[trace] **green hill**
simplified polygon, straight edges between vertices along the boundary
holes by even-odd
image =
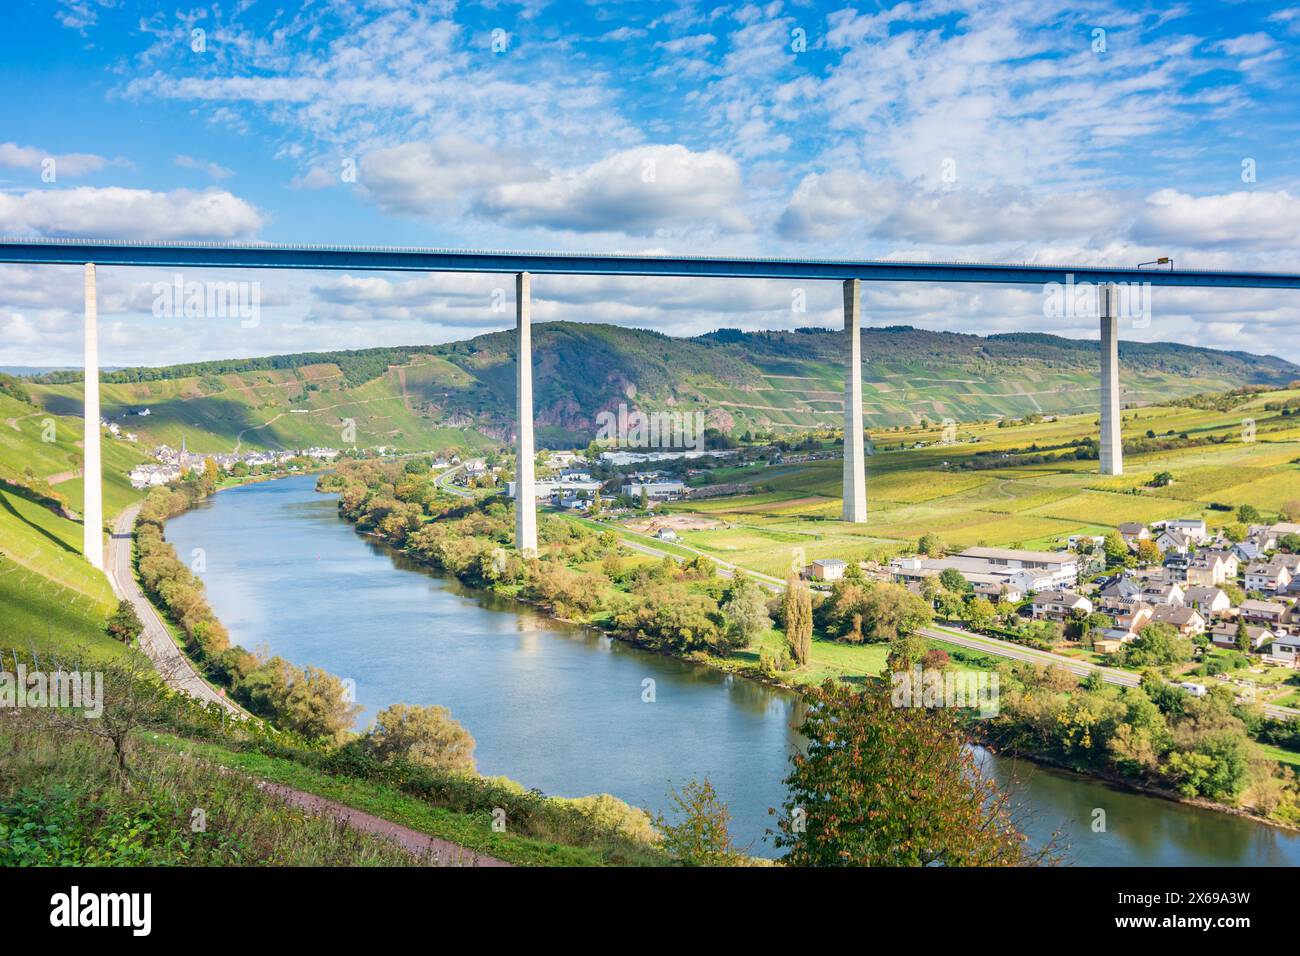
[[[439,346],[418,346],[224,360],[160,368],[126,368],[103,375],[104,414],[140,436],[142,445],[163,441],[176,446],[187,432],[201,451],[341,445],[348,420],[355,422],[357,445],[404,449],[480,448],[507,438],[512,430],[515,378],[514,333],[498,332]],[[703,410],[714,427],[737,434],[751,428],[796,429],[838,425],[842,415],[842,335],[822,329],[748,333],[728,329],[689,339],[607,325],[555,322],[534,327],[534,356],[537,432],[542,444],[584,444],[594,436],[598,412],[618,408]],[[1080,411],[1096,404],[1098,344],[1043,334],[969,335],[895,327],[864,331],[864,410],[870,428],[952,418],[963,421]],[[1124,403],[1132,405],[1251,384],[1276,385],[1300,378],[1300,367],[1278,358],[1171,344],[1122,343]],[[78,372],[54,372],[30,381],[27,388],[49,411],[76,416],[81,403]]]

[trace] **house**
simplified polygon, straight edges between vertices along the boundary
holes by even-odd
[[[1123,602],[1131,602],[1139,600],[1143,589],[1130,577],[1126,575],[1116,575],[1101,582],[1101,587],[1097,596],[1108,606],[1116,605]]]
[[[1032,613],[1034,618],[1050,618],[1060,620],[1075,616],[1085,616],[1093,612],[1093,604],[1089,599],[1075,593],[1066,591],[1044,591],[1035,595],[1032,601]]]
[[[1151,619],[1152,623],[1163,623],[1171,625],[1183,635],[1189,637],[1204,633],[1207,621],[1197,610],[1188,607],[1167,605],[1160,605],[1154,608]]]
[[[1253,541],[1262,552],[1275,550],[1278,546],[1277,535],[1272,530],[1270,526],[1262,525],[1251,525],[1249,529],[1248,540]]]
[[[1185,593],[1180,585],[1175,583],[1169,584],[1154,582],[1150,582],[1142,589],[1141,598],[1146,603],[1157,605],[1172,605],[1181,606],[1184,602]]]
[[[1230,551],[1218,549],[1207,549],[1197,552],[1187,571],[1187,581],[1188,585],[1211,586],[1219,586],[1236,580],[1239,568],[1239,561],[1236,555]]]
[[[1148,527],[1138,522],[1127,522],[1119,525],[1116,530],[1131,550],[1136,548],[1139,541],[1150,539],[1151,535]]]
[[[534,497],[539,500],[555,497],[565,498],[582,496],[591,497],[600,489],[601,485],[600,481],[580,482],[562,482],[551,480],[536,480],[534,484]],[[507,495],[512,498],[516,498],[516,482],[509,480],[506,484]]]
[[[485,460],[481,458],[467,460],[464,464],[464,471],[467,476],[472,477],[478,476],[487,472],[487,466]]]
[[[670,500],[681,496],[686,490],[685,482],[674,480],[659,480],[631,482],[623,485],[621,489],[622,494],[634,499],[639,499],[644,491],[646,497],[650,500]]]
[[[1186,554],[1192,546],[1192,539],[1177,529],[1167,529],[1160,532],[1154,540],[1162,553],[1169,553]]]
[[[675,542],[681,540],[679,535],[672,528],[662,527],[655,531],[654,537],[662,541]]]
[[[1166,531],[1178,531],[1187,538],[1198,544],[1202,543],[1208,539],[1208,529],[1203,518],[1182,518],[1180,519],[1170,519],[1161,523],[1161,528]]]
[[[1300,636],[1280,635],[1275,634],[1265,656],[1279,662],[1295,666],[1300,657]]]
[[[1211,641],[1215,646],[1230,649],[1236,649],[1238,645],[1237,625],[1229,624],[1214,625],[1210,632]],[[1246,631],[1251,650],[1256,650],[1273,640],[1273,633],[1266,628],[1247,624]]]
[[[909,586],[917,584],[924,578],[935,577],[947,569],[956,570],[975,588],[976,592],[991,599],[1005,595],[1008,600],[1019,600],[1022,595],[1065,586],[1072,586],[1077,579],[1078,556],[1060,552],[1030,552],[1007,549],[973,548],[959,554],[942,558],[928,558],[917,555],[891,559],[889,570],[895,581]],[[1026,563],[1043,566],[1026,567]]]
[[[970,574],[967,578],[976,596],[983,597],[996,604],[1001,601],[1017,603],[1023,599],[1024,594],[1017,584],[1012,583],[1007,579],[992,575],[984,575]]]
[[[1257,562],[1247,565],[1245,572],[1245,586],[1247,591],[1259,591],[1269,593],[1277,593],[1285,590],[1289,584],[1293,576],[1286,564],[1275,560],[1267,563]]]
[[[1073,585],[1077,582],[1079,570],[1079,556],[1068,551],[1050,552],[988,547],[973,547],[960,552],[956,557],[984,563],[990,573],[1025,571],[1032,572],[1026,577],[1038,587],[1060,588]],[[1024,585],[1030,582],[1022,577],[1017,583]]]
[[[1105,537],[1100,535],[1077,534],[1067,537],[1067,548],[1074,550],[1079,550],[1086,547],[1094,549],[1098,549],[1104,547]]]
[[[1266,550],[1256,540],[1248,539],[1248,540],[1237,543],[1232,546],[1232,553],[1237,557],[1240,562],[1251,562],[1256,561],[1262,557]]]
[[[847,565],[845,561],[835,558],[814,560],[810,566],[809,572],[811,577],[817,580],[828,581],[835,581],[843,578]]]
[[[1107,630],[1102,638],[1093,640],[1093,650],[1100,654],[1109,655],[1117,653],[1125,643],[1129,643],[1134,636],[1126,632],[1115,630]],[[1113,632],[1122,636],[1116,637],[1110,636]]]
[[[1116,627],[1125,629],[1130,632],[1138,633],[1151,621],[1154,613],[1154,608],[1148,604],[1139,603],[1119,611],[1115,616]]]
[[[1244,600],[1238,608],[1239,618],[1250,624],[1257,624],[1269,626],[1275,626],[1283,622],[1288,612],[1288,606],[1281,602],[1257,600]]]
[[[1224,589],[1217,587],[1193,586],[1187,588],[1184,594],[1184,605],[1195,609],[1208,619],[1231,608],[1231,601]]]
[[[129,474],[129,479],[133,487],[139,489],[163,485],[180,478],[182,473],[179,466],[168,464],[141,464],[134,467]]]

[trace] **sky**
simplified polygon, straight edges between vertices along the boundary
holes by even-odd
[[[0,51],[0,235],[812,257],[1134,265],[1168,255],[1179,268],[1300,270],[1300,6],[1261,2],[1059,3],[1055,0],[717,3],[670,2],[365,2],[158,4],[117,0],[8,0]],[[188,273],[180,282],[247,281],[260,306],[255,316],[174,316],[159,296],[178,279],[172,270],[99,269],[100,361],[111,366],[454,340],[513,326],[510,277],[271,272]],[[742,280],[540,277],[533,281],[533,321],[609,322],[685,335],[730,328],[843,327],[838,284]],[[1154,288],[1149,318],[1120,329],[1123,337],[1276,354],[1300,363],[1300,295],[1291,292]],[[1096,339],[1095,319],[1047,316],[1039,287],[865,283],[864,323],[983,333],[1030,330]],[[82,278],[78,268],[0,266],[0,365],[80,365]]]

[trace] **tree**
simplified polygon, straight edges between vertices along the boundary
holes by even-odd
[[[362,708],[352,703],[341,680],[328,672],[312,667],[300,669],[276,656],[249,675],[238,690],[243,701],[253,710],[268,717],[274,722],[296,732],[309,739],[337,743],[342,741]]]
[[[1235,522],[1225,526],[1223,532],[1226,538],[1233,543],[1239,543],[1245,541],[1249,533],[1248,527],[1240,522]]]
[[[926,533],[919,538],[918,547],[918,552],[926,555],[930,557],[941,557],[945,550],[944,544],[937,534],[931,533]]]
[[[972,630],[979,631],[986,630],[992,626],[996,619],[996,610],[994,606],[987,598],[979,597],[965,604],[964,613],[965,621]]]
[[[364,738],[364,748],[383,761],[400,758],[439,770],[461,774],[472,774],[477,771],[473,755],[475,741],[468,731],[452,717],[449,709],[443,706],[418,706],[395,704],[377,714],[375,725]]]
[[[928,644],[924,638],[917,634],[910,634],[897,637],[890,642],[887,658],[887,665],[890,670],[896,672],[909,670],[923,661],[929,649]]]
[[[945,589],[959,594],[971,590],[971,586],[959,570],[953,568],[945,568],[940,572],[938,580]]]
[[[772,627],[772,621],[767,609],[766,598],[760,586],[741,572],[737,572],[727,598],[721,609],[727,635],[739,647],[746,647]]]
[[[726,804],[719,799],[713,786],[707,778],[699,782],[692,780],[679,791],[670,786],[670,798],[674,809],[680,818],[679,822],[670,822],[661,815],[656,820],[656,826],[663,835],[662,846],[669,854],[684,863],[695,866],[734,866],[743,862],[743,856],[734,849],[729,830],[731,816]]]
[[[1236,632],[1236,645],[1238,650],[1244,653],[1248,653],[1253,650],[1248,630],[1247,625],[1244,619],[1239,618],[1237,623]]]
[[[794,754],[775,843],[787,851],[784,861],[793,866],[957,866],[1018,865],[1042,861],[1047,854],[1030,852],[1008,809],[1007,799],[991,779],[980,773],[954,708],[893,707],[889,687],[875,684],[862,691],[829,680],[811,695],[810,708],[799,732],[808,740],[807,752]]]
[[[1249,504],[1241,504],[1237,510],[1237,520],[1241,523],[1247,525],[1260,523],[1262,520],[1262,516],[1258,509],[1254,506]]]
[[[1152,480],[1151,485],[1158,488],[1172,485],[1174,481],[1174,477],[1172,473],[1168,471],[1163,471],[1156,474]]]
[[[799,666],[807,664],[810,656],[813,625],[811,601],[811,593],[807,583],[792,573],[787,580],[784,603],[785,632],[791,655]]]
[[[865,594],[861,605],[864,633],[868,640],[881,641],[890,641],[899,636],[910,634],[931,623],[933,619],[933,608],[925,601],[901,585],[882,583],[877,585]]]
[[[1161,561],[1162,555],[1159,547],[1156,542],[1148,538],[1139,540],[1137,544],[1136,552],[1139,563],[1145,566],[1157,564]]]
[[[1192,645],[1190,640],[1182,635],[1171,625],[1161,622],[1147,624],[1139,633],[1137,639],[1124,648],[1124,666],[1153,666],[1188,661],[1192,655]]]
[[[119,603],[117,608],[107,621],[106,629],[113,638],[128,644],[134,641],[142,631],[144,626],[130,601],[123,598]]]
[[[1123,564],[1129,555],[1129,547],[1117,530],[1112,530],[1106,534],[1103,545],[1104,552],[1109,565]]]

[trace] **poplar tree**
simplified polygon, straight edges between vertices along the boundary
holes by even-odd
[[[784,601],[784,613],[787,641],[793,658],[801,666],[807,663],[810,655],[813,624],[810,590],[807,583],[792,573],[788,578]]]

